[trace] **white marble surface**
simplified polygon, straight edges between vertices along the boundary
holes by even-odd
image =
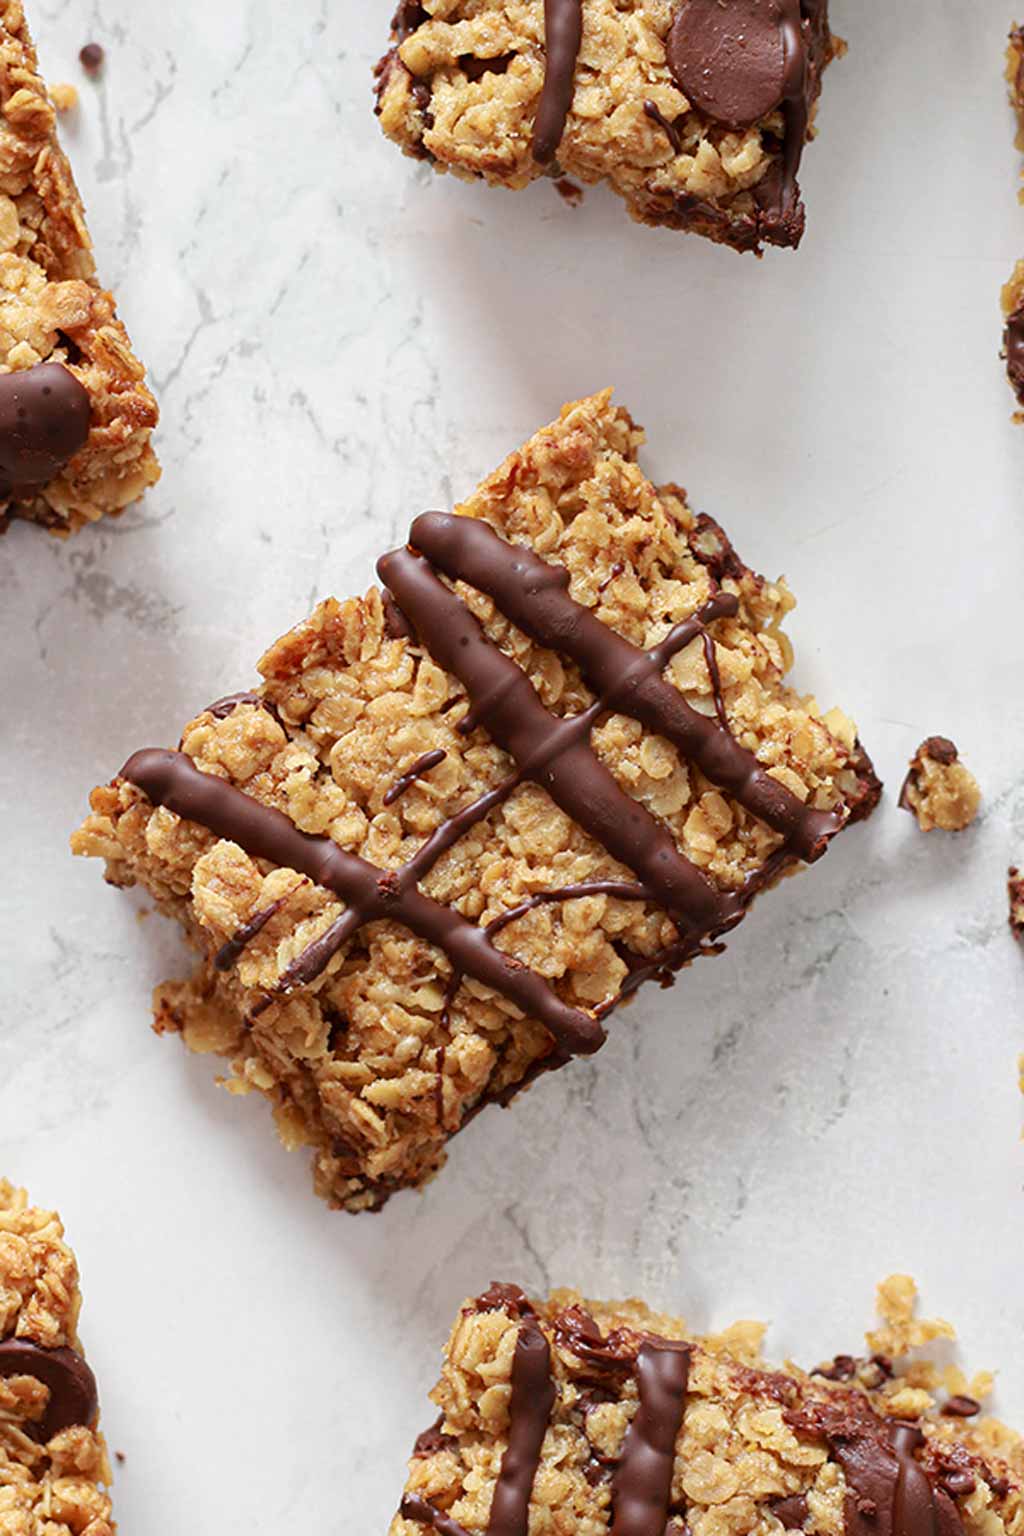
[[[66,131],[102,263],[162,400],[164,481],[141,510],[65,546],[18,527],[0,545],[6,637],[1,687],[5,959],[0,977],[0,1168],[63,1210],[85,1274],[84,1336],[101,1380],[124,1532],[385,1531],[448,1321],[463,1294],[497,1276],[646,1296],[703,1324],[748,1314],[772,1318],[771,1347],[810,1359],[857,1346],[879,1276],[901,1267],[919,1276],[927,1306],[959,1322],[969,1363],[1000,1366],[999,1406],[1024,1421],[1020,1109],[1014,1059],[1024,1040],[1024,961],[1005,928],[1004,868],[1024,853],[1021,431],[998,362],[998,289],[1024,245],[1011,126],[999,74],[1007,11],[995,0],[834,0],[852,52],[827,82],[819,141],[804,163],[810,226],[803,251],[754,260],[628,222],[609,193],[570,210],[547,184],[518,197],[440,181],[383,143],[370,111],[369,68],[383,41],[391,2],[35,0],[34,23],[50,78],[80,80],[76,50],[93,36],[109,47],[109,66]],[[308,1192],[305,1159],[279,1149],[261,1103],[231,1101],[213,1083],[213,1065],[148,1032],[149,987],[188,962],[175,934],[65,852],[88,789],[141,743],[168,741],[202,703],[249,682],[259,651],[322,595],[367,585],[374,558],[422,507],[448,503],[568,398],[609,382],[649,429],[653,470],[683,480],[755,565],[787,573],[802,603],[792,625],[803,682],[849,707],[890,785],[923,734],[952,733],[984,785],[984,819],[963,839],[923,838],[892,799],[821,866],[764,904],[722,957],[621,1016],[601,1057],[548,1079],[511,1113],[488,1112],[459,1141],[443,1178],[374,1219],[329,1214]]]

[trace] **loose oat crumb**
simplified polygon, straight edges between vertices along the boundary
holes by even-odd
[[[1011,867],[1008,874],[1009,918],[1010,927],[1014,937],[1019,942],[1024,943],[1024,876],[1017,867]]]
[[[962,831],[972,823],[978,812],[981,799],[980,789],[974,777],[960,760],[955,744],[947,738],[934,736],[922,742],[910,763],[899,799],[900,807],[914,814],[922,830]]]
[[[79,101],[79,96],[76,87],[69,83],[56,83],[50,87],[50,95],[59,113],[66,113],[76,108]]]

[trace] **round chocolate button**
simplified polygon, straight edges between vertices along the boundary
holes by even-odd
[[[782,102],[785,86],[785,47],[780,0],[684,0],[671,28],[667,44],[667,59],[672,75],[693,106],[713,120],[733,129],[744,129],[764,118]]]

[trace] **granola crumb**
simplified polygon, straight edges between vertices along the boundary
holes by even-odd
[[[1009,924],[1014,937],[1019,943],[1024,943],[1024,876],[1017,867],[1010,867],[1008,874]]]
[[[75,86],[69,83],[59,82],[50,87],[50,95],[58,112],[64,114],[74,110],[79,104],[79,95]]]
[[[900,807],[913,813],[922,831],[938,829],[951,832],[962,831],[974,821],[980,807],[981,793],[975,778],[961,761],[955,744],[948,738],[933,736],[922,742],[911,761],[899,798]]]

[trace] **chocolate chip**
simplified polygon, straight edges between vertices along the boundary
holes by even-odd
[[[784,94],[786,61],[781,9],[777,0],[733,0],[726,6],[719,0],[686,0],[675,19],[667,43],[667,62],[676,82],[692,104],[713,120],[733,129],[744,129],[761,120],[781,104]]]
[[[967,1418],[972,1417],[980,1412],[980,1403],[973,1397],[963,1394],[955,1394],[947,1399],[943,1405],[941,1411],[943,1415]]]
[[[102,68],[105,61],[105,52],[102,46],[97,43],[89,43],[80,50],[79,59],[82,66],[88,74],[94,76],[98,74]]]
[[[0,490],[6,497],[21,489],[42,486],[53,480],[88,439],[91,417],[91,405],[88,393],[71,372],[59,363],[47,363],[0,376]]]
[[[33,1378],[47,1387],[50,1395],[46,1410],[38,1426],[39,1437],[44,1444],[61,1431],[74,1425],[93,1426],[98,1410],[97,1390],[93,1373],[82,1357],[69,1348],[46,1349],[27,1340],[9,1339],[0,1343],[0,1377],[23,1376]]]
[[[802,1529],[809,1513],[807,1498],[803,1495],[791,1495],[771,1502],[769,1506],[770,1510],[785,1528],[793,1530]]]

